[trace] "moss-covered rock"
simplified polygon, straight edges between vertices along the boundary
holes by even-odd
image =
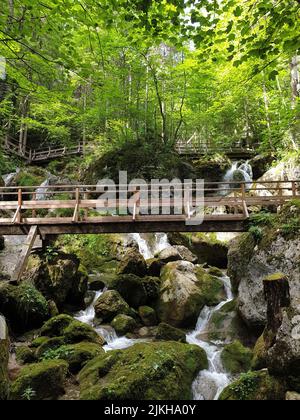
[[[8,399],[9,391],[8,366],[9,354],[9,344],[10,346],[9,339],[7,325],[4,317],[0,315],[0,401]]]
[[[137,327],[137,322],[132,317],[122,314],[120,314],[115,317],[111,323],[111,325],[115,330],[117,334],[123,336],[127,334],[128,333],[132,333]]]
[[[243,322],[240,318],[237,312],[237,304],[236,299],[232,301],[227,303],[222,308],[215,312],[213,314],[210,320],[207,328],[208,334],[208,339],[212,341],[222,341],[229,344],[235,340],[241,340],[244,342],[252,341],[252,335]]]
[[[122,297],[116,290],[110,290],[103,293],[95,303],[95,311],[96,317],[101,319],[105,322],[111,322],[117,315],[122,314],[131,316],[132,312],[129,306]]]
[[[122,400],[126,399],[139,400],[187,400],[191,398],[191,387],[193,380],[200,370],[206,369],[208,365],[207,357],[204,351],[196,346],[172,342],[158,343],[140,343],[126,350],[109,352],[100,356],[88,363],[80,373],[79,377],[81,392],[81,400]]]
[[[53,252],[48,255],[35,255],[31,257],[28,266],[27,276],[33,280],[36,287],[48,300],[54,301],[59,309],[69,306],[75,309],[84,307],[84,298],[88,288],[88,280],[86,275],[79,270],[80,262],[78,258],[72,254],[67,254],[60,252]]]
[[[36,358],[33,350],[27,346],[21,346],[16,348],[16,359],[19,363],[23,364],[27,364],[36,362],[37,360]]]
[[[68,363],[69,367],[69,371],[73,374],[77,374],[85,365],[89,361],[93,359],[98,356],[104,352],[103,348],[98,344],[86,342],[80,342],[82,343],[64,345],[51,350],[45,353],[42,358],[46,360],[64,360]]]
[[[194,254],[198,257],[198,264],[204,264],[206,263],[211,266],[215,266],[219,268],[223,269],[227,268],[228,262],[228,245],[222,242],[216,241],[211,241],[209,238],[201,236],[192,236],[192,250]]]
[[[145,326],[153,326],[157,324],[157,317],[156,312],[153,308],[146,306],[140,306],[138,310],[139,315],[142,321]]]
[[[263,333],[257,341],[253,351],[253,357],[251,365],[252,370],[261,370],[265,368],[267,368],[267,351],[266,344],[264,339],[264,335]]]
[[[195,272],[198,280],[198,285],[201,291],[203,298],[204,304],[207,306],[215,306],[222,302],[226,298],[226,294],[224,285],[223,281],[219,278],[211,275],[202,268],[201,267],[197,267]]]
[[[0,284],[0,310],[9,322],[14,331],[19,332],[40,327],[49,317],[49,310],[47,301],[41,293],[31,284],[27,282],[23,282],[20,286],[16,286],[6,283]]]
[[[17,378],[11,385],[11,392],[10,396],[11,400],[24,400],[28,399],[35,400],[56,399],[64,393],[64,385],[68,370],[68,363],[61,360],[50,360],[26,366],[22,369]]]
[[[177,328],[173,327],[168,324],[164,323],[160,323],[157,330],[156,337],[157,340],[172,341],[180,342],[182,343],[186,343],[186,334],[181,330]]]
[[[267,370],[256,372],[250,372],[242,375],[238,380],[234,382],[225,389],[220,396],[220,400],[285,400],[285,394],[287,390],[284,381],[271,376],[269,374]]]
[[[207,273],[215,277],[221,278],[224,277],[224,274],[222,270],[216,267],[209,267],[209,270],[208,268]]]
[[[35,354],[36,359],[41,360],[48,357],[47,356],[48,354],[52,354],[54,350],[55,351],[60,347],[65,344],[65,338],[63,337],[53,337],[51,338],[47,338],[47,340],[40,345],[36,350],[34,354]]]
[[[176,327],[193,327],[197,320],[201,311],[205,305],[213,306],[218,304],[225,296],[223,282],[219,279],[208,275],[204,269],[195,266],[191,263],[180,261],[167,264],[162,271],[161,280],[160,295],[157,304],[157,312],[160,320]]]
[[[126,275],[120,275],[115,278],[115,280],[111,282],[110,289],[116,290],[129,305],[134,308],[138,308],[139,306],[144,305],[147,301],[147,295],[141,279],[141,278],[133,274],[128,274]]]
[[[133,274],[140,277],[143,277],[147,275],[147,266],[146,262],[144,258],[139,252],[136,248],[129,248],[124,256],[121,261],[118,268],[118,274]]]
[[[225,346],[221,354],[221,358],[223,365],[227,372],[233,374],[237,374],[249,371],[251,366],[252,356],[252,351],[248,348],[243,346],[240,342],[236,340],[232,343]]]
[[[59,337],[63,337],[65,343],[70,343],[75,344],[84,341],[98,344],[103,345],[105,342],[104,338],[98,335],[92,327],[77,320],[67,315],[63,314],[51,319],[41,328],[40,335],[43,337],[55,338]]]

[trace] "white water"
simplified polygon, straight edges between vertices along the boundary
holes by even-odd
[[[202,371],[193,383],[193,396],[194,400],[217,400],[225,387],[230,384],[231,379],[229,374],[226,373],[222,365],[221,358],[221,354],[223,347],[223,343],[218,342],[214,343],[206,341],[202,338],[207,332],[207,328],[214,313],[220,310],[224,305],[233,300],[233,295],[231,289],[230,279],[227,277],[223,277],[226,294],[226,300],[214,308],[205,307],[199,317],[196,328],[194,331],[187,335],[187,343],[198,345],[206,351],[209,363],[209,367],[208,370]]]
[[[107,351],[119,349],[124,349],[129,347],[135,344],[138,340],[132,340],[125,337],[118,337],[114,329],[110,326],[104,327],[102,326],[98,327],[94,325],[95,315],[95,311],[94,306],[99,297],[104,293],[105,289],[104,290],[96,292],[94,299],[90,305],[84,310],[79,312],[74,318],[86,324],[93,326],[99,335],[101,335],[106,341],[107,345],[103,346],[104,350]]]
[[[155,236],[155,241],[153,246],[151,247],[146,239],[139,234],[137,233],[133,233],[135,234],[130,234],[129,237],[130,238],[136,242],[139,248],[139,251],[143,256],[146,260],[154,257],[154,255],[162,251],[170,246],[167,235],[164,233],[156,233]]]
[[[48,178],[41,184],[39,188],[36,189],[36,200],[38,201],[42,201],[47,200],[47,193],[46,195],[49,185],[50,187],[50,178]]]
[[[11,183],[15,177],[20,171],[19,167],[18,169],[17,167],[16,172],[15,172],[8,174],[2,176],[4,177],[2,177],[4,181],[5,185],[6,186],[10,186]]]

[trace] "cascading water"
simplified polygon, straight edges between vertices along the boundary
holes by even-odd
[[[221,354],[223,347],[223,343],[217,342],[215,343],[207,341],[203,338],[207,332],[208,325],[213,315],[229,302],[233,300],[233,295],[231,289],[230,279],[224,276],[223,279],[226,295],[226,300],[214,308],[205,307],[201,313],[194,331],[187,335],[187,342],[201,347],[206,351],[209,362],[209,366],[208,370],[202,371],[193,383],[193,398],[196,400],[217,400],[223,390],[230,382],[231,378],[225,371],[222,365],[221,358]]]
[[[150,242],[152,241],[148,241],[138,233],[134,233],[129,235],[129,238],[136,242],[139,248],[140,253],[146,260],[152,258],[158,253],[169,247],[170,247],[170,243],[169,243],[167,235],[164,233],[156,233],[155,235],[154,242],[151,247]]]
[[[233,162],[232,166],[227,172],[224,177],[224,181],[227,182],[235,182],[233,181],[241,182],[245,182],[250,185],[251,185],[253,181],[253,171],[251,165],[247,162]]]
[[[91,304],[84,310],[79,312],[74,318],[78,320],[94,327],[98,334],[102,336],[105,340],[107,344],[103,347],[105,351],[128,348],[137,342],[136,340],[129,339],[125,337],[118,337],[114,329],[109,326],[105,327],[101,326],[94,326],[95,315],[95,311],[94,306],[99,297],[104,293],[105,289],[104,290],[96,292],[95,296]]]
[[[40,186],[40,187],[36,189],[36,200],[39,201],[43,201],[47,199],[47,193],[46,195],[49,185],[50,187],[50,178],[47,178]]]

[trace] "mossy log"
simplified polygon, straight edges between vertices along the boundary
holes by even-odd
[[[282,323],[283,318],[282,309],[290,306],[290,293],[289,282],[287,276],[281,273],[276,273],[267,277],[263,280],[264,288],[264,292],[265,298],[267,302],[267,323],[264,335],[265,341],[268,348],[272,347],[277,333]]]

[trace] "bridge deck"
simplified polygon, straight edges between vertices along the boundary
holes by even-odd
[[[262,185],[239,183],[211,183],[200,191],[204,198],[202,200],[196,199],[195,184],[187,190],[182,191],[179,185],[173,189],[170,198],[160,194],[157,185],[154,196],[150,194],[150,186],[140,188],[129,186],[117,186],[111,190],[107,188],[101,191],[99,186],[45,186],[43,195],[39,187],[13,187],[0,188],[0,235],[26,235],[32,226],[37,226],[41,235],[101,233],[168,232],[176,231],[187,232],[221,232],[228,231],[237,232],[245,230],[247,220],[253,208],[266,208],[273,211],[292,199],[300,198],[300,181],[286,181],[284,182],[269,182]],[[202,223],[195,221],[195,215],[201,206],[203,217]],[[35,192],[39,188],[39,194]]]

